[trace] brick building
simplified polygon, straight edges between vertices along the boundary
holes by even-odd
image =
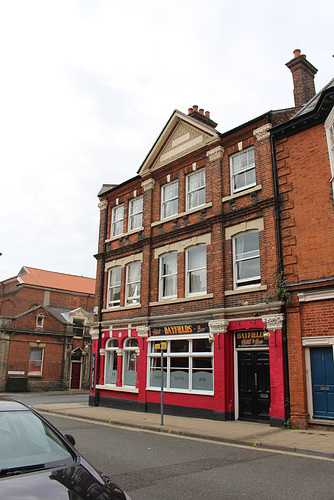
[[[21,390],[47,390],[89,387],[91,344],[89,329],[92,321],[95,298],[95,279],[58,273],[23,266],[18,275],[1,282],[0,305],[0,390],[16,391]]]
[[[274,282],[279,274],[278,213],[278,199],[275,187],[269,128],[285,121],[296,113],[296,109],[268,112],[230,131],[219,133],[208,112],[193,105],[186,114],[174,111],[140,168],[136,176],[117,186],[104,185],[99,194],[100,222],[97,279],[98,317],[92,330],[93,350],[90,404],[137,409],[141,411],[159,411],[161,383],[161,346],[165,349],[163,355],[164,406],[166,412],[225,420],[242,419],[269,421],[271,425],[281,425],[286,419],[287,376],[286,337],[283,327],[282,302],[276,293]]]
[[[280,216],[281,222],[281,246],[286,283],[285,287],[290,299],[286,307],[290,388],[291,418],[292,425],[303,428],[317,424],[334,424],[334,367],[333,363],[334,347],[334,208],[333,204],[334,186],[334,78],[315,96],[314,77],[316,70],[299,51],[294,51],[294,57],[287,65],[292,72],[295,86],[295,103],[299,110],[293,118],[273,128],[272,135],[277,160],[276,165],[281,204]]]

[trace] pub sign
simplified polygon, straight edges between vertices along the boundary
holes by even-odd
[[[243,331],[236,332],[236,348],[241,348],[245,349],[261,347],[269,347],[269,339],[264,339],[264,330],[247,330]]]

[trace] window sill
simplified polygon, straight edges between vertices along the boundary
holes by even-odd
[[[40,373],[41,374],[28,373],[28,377],[33,378],[42,378],[43,375]]]
[[[236,295],[241,294],[250,293],[260,291],[267,290],[267,285],[258,285],[256,286],[244,287],[236,289],[236,290],[225,291],[224,294],[226,296]]]
[[[156,302],[151,302],[150,301],[149,306],[159,306],[184,302],[190,302],[196,300],[201,300],[214,298],[212,293],[209,294],[201,295],[196,295],[188,297],[183,298],[179,298],[168,300],[163,300]]]
[[[160,225],[164,223],[173,221],[173,220],[181,218],[195,212],[212,207],[212,203],[210,202],[199,206],[181,213],[176,214],[173,216],[163,219],[160,220],[151,224],[151,227],[154,227]]]
[[[142,226],[140,227],[135,229],[129,232],[121,234],[105,240],[106,243],[109,242],[120,239],[139,232],[144,230],[144,227]]]
[[[181,394],[190,396],[195,395],[214,396],[214,391],[195,391],[197,390],[190,391],[186,389],[166,389],[164,386],[164,392]],[[157,392],[155,391],[161,392],[161,388],[156,387],[147,387],[145,390]]]
[[[256,186],[255,186],[233,194],[222,198],[222,202],[225,202],[245,195],[250,194],[257,191],[262,190],[262,185],[258,185]]]
[[[110,308],[104,309],[102,309],[102,313],[112,312],[128,310],[141,308],[141,304],[137,304],[133,305],[130,305],[119,307],[118,306]]]
[[[140,391],[136,388],[130,387],[120,387],[108,385],[96,385],[97,390],[98,389],[121,392],[125,392],[138,394],[139,392]]]

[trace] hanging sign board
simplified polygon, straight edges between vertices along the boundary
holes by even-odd
[[[236,348],[242,348],[246,349],[260,347],[269,347],[269,339],[264,339],[264,330],[248,330],[244,331],[236,332]]]
[[[196,324],[174,325],[167,326],[161,327],[162,326],[156,327],[150,327],[150,335],[153,336],[176,335],[184,335],[205,333],[209,333],[209,327],[208,323],[194,323]]]

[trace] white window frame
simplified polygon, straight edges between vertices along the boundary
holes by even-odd
[[[45,317],[42,313],[39,313],[36,317],[36,328],[41,328],[41,330],[44,326],[44,323]]]
[[[231,156],[230,161],[230,165],[231,187],[231,193],[234,194],[243,191],[252,187],[256,186],[256,171],[255,164],[254,147],[250,147]],[[246,176],[246,172],[249,172],[250,170],[254,170],[255,176],[255,181],[247,184],[245,179],[245,183],[242,187],[236,188],[234,186],[234,180],[235,176],[243,174]],[[254,160],[251,164],[247,162],[246,166],[237,172],[233,172],[233,164],[235,159],[240,157],[247,156],[248,157],[250,151],[253,151]]]
[[[161,390],[161,381],[159,387],[150,385],[150,380],[151,368],[153,368],[154,360],[157,360],[159,364],[161,359],[161,354],[159,351],[155,351],[155,342],[167,342],[167,350],[163,353],[164,361],[164,370],[165,374],[164,381],[164,390],[168,392],[180,393],[203,394],[210,395],[214,394],[214,354],[213,343],[211,343],[210,351],[199,352],[193,350],[193,340],[207,339],[209,342],[207,334],[200,335],[183,337],[179,336],[174,338],[174,336],[166,338],[166,336],[157,337],[152,340],[148,339],[147,387],[150,390]],[[203,389],[193,389],[193,373],[200,370],[194,367],[194,358],[204,358],[211,359],[211,368],[205,368],[205,371],[210,371],[212,374],[212,389],[205,390]],[[171,373],[174,368],[171,365],[171,359],[188,357],[189,361],[187,369],[188,373],[188,388],[183,388],[171,387]],[[176,341],[181,341],[184,340],[188,341],[188,351],[182,352],[171,352],[171,342]],[[161,371],[161,367],[156,369]]]
[[[177,180],[163,185],[161,188],[161,219],[165,219],[173,216],[177,214],[178,214],[178,182]],[[170,197],[171,198],[166,198],[166,191],[167,187],[171,187],[172,186],[176,186],[176,196],[175,194]],[[172,211],[169,215],[165,215],[169,206],[172,206]],[[176,205],[175,209],[174,205]],[[176,199],[176,204],[175,202]]]
[[[331,177],[330,181],[332,186],[333,199],[334,197],[334,107],[333,107],[325,122],[324,126],[325,126],[327,140],[329,157],[330,165]]]
[[[111,237],[115,237],[120,235],[124,233],[124,204],[120,205],[118,205],[112,208],[112,214],[111,233]]]
[[[186,249],[186,264],[185,277],[186,281],[185,288],[186,296],[192,296],[205,295],[207,292],[207,251],[206,244],[201,244],[199,245],[191,246]],[[189,287],[191,273],[198,271],[203,271],[201,270],[205,270],[206,279],[205,280],[205,290],[193,292],[190,291],[190,285]],[[200,267],[191,269],[189,267],[189,252],[195,249],[201,249],[205,250],[205,266]]]
[[[206,175],[205,168],[202,168],[191,173],[186,176],[186,211],[191,210],[200,206],[202,206],[206,204]],[[199,193],[204,190],[204,201],[205,202],[192,205],[190,203],[190,199],[192,194]],[[199,178],[201,183],[195,188],[191,190],[190,189],[189,187],[190,179],[196,176],[200,177]],[[204,185],[202,182],[202,174],[204,174]]]
[[[122,379],[122,383],[124,387],[136,387],[136,380],[134,384],[125,384],[126,373],[126,369],[129,361],[135,363],[135,368],[136,378],[137,380],[138,373],[137,358],[139,349],[138,344],[138,339],[134,337],[129,337],[124,341],[123,350],[123,362]],[[136,342],[136,345],[127,345],[132,343]]]
[[[39,376],[43,374],[43,370],[44,352],[44,348],[40,347],[30,347],[29,355],[29,359],[28,364],[29,362],[28,371],[28,376],[37,375]],[[30,363],[33,363],[31,362],[38,363],[39,363],[40,369],[39,371],[30,371]],[[33,351],[39,351],[41,354],[41,359],[31,359],[32,350]]]
[[[159,263],[159,294],[160,300],[166,300],[177,297],[177,284],[178,264],[178,252],[169,252],[171,253],[166,253],[160,256]],[[164,259],[169,257],[176,258],[176,271],[168,274],[163,274],[164,268]],[[175,279],[175,293],[171,295],[164,295],[164,284],[166,279],[172,277],[173,283]]]
[[[259,266],[260,264],[260,234],[258,230],[249,230],[251,231],[242,232],[234,235],[232,239],[233,253],[233,269],[234,289],[237,289],[261,284],[261,274],[245,279],[238,279],[238,264],[241,262],[257,259],[259,260]],[[238,238],[251,234],[252,233],[258,233],[259,241],[258,252],[256,255],[248,256],[245,253],[245,256],[241,258],[237,258],[236,253],[236,242]]]
[[[122,268],[121,266],[120,266],[116,266],[108,270],[108,279],[107,300],[107,308],[117,307],[120,306],[120,299],[116,301],[117,300],[111,300],[112,291],[116,288],[120,288],[120,294],[121,292]],[[118,281],[112,281],[113,277],[112,275],[116,272],[120,272],[120,280]]]
[[[130,232],[134,231],[142,227],[143,209],[143,196],[139,196],[134,198],[130,200],[129,205],[129,217],[128,221],[129,225],[128,230]],[[135,207],[137,211],[134,211],[134,205],[138,205],[138,202],[141,202],[139,209]],[[136,221],[140,219],[140,223]]]
[[[129,263],[126,267],[126,293],[125,304],[128,305],[140,304],[141,279],[141,261],[136,261]],[[139,279],[130,282],[129,280],[130,268],[133,266],[139,266],[140,268]],[[134,294],[130,296],[129,293],[129,289],[131,285],[136,285],[137,283],[137,293]],[[138,287],[139,289],[139,294],[138,291]]]
[[[118,357],[117,359],[118,341],[116,338],[109,338],[106,343],[105,350],[105,363],[104,384],[106,385],[110,385],[115,386],[117,381]],[[107,380],[107,374],[111,364],[113,367],[114,361],[116,358],[116,378],[115,382],[112,382],[108,383]]]

